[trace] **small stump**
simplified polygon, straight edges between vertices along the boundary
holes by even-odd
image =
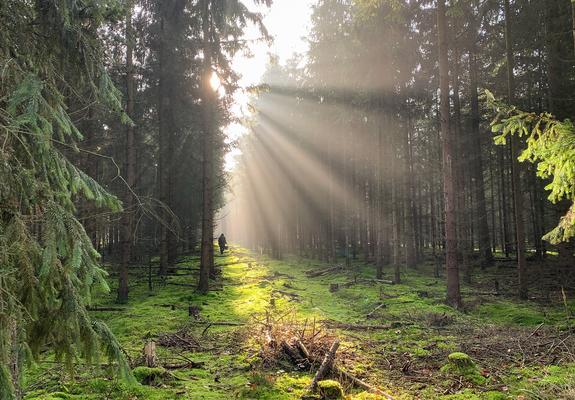
[[[468,381],[476,385],[481,385],[485,383],[486,379],[480,372],[478,368],[469,355],[461,352],[450,353],[448,357],[448,363],[441,368],[441,371],[448,374],[465,378]]]
[[[318,392],[322,400],[339,400],[344,399],[343,389],[340,383],[336,381],[332,380],[324,380],[318,382]]]

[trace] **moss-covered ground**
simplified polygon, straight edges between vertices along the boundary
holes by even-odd
[[[152,339],[160,342],[163,335],[176,333],[187,327],[201,345],[195,348],[156,346],[161,365],[183,365],[190,361],[200,364],[192,368],[148,370],[139,368],[134,375],[145,384],[124,382],[106,369],[105,360],[87,367],[80,359],[74,372],[67,372],[49,356],[31,369],[25,381],[27,399],[232,399],[300,399],[314,373],[295,371],[289,364],[263,367],[255,340],[255,323],[271,312],[315,324],[322,330],[332,329],[341,341],[338,363],[350,373],[400,399],[575,399],[575,350],[570,331],[575,302],[562,294],[561,301],[539,301],[519,302],[510,297],[491,295],[489,271],[479,273],[474,285],[464,286],[465,311],[455,311],[443,304],[444,280],[433,276],[432,265],[422,265],[413,270],[403,271],[401,284],[393,285],[373,281],[374,267],[357,262],[350,271],[342,271],[315,278],[308,277],[305,271],[329,267],[324,263],[293,257],[278,261],[255,255],[235,247],[231,253],[216,259],[222,270],[222,276],[208,295],[200,295],[195,292],[197,257],[183,257],[178,264],[178,276],[170,276],[165,283],[154,277],[150,291],[146,270],[132,276],[129,305],[114,305],[114,292],[98,294],[96,306],[121,308],[121,311],[93,311],[93,316],[107,323],[135,365],[146,341]],[[457,352],[468,354],[473,362],[473,374],[458,373],[456,368],[447,368],[449,355]],[[374,399],[379,398],[343,383],[349,399]],[[207,326],[201,321],[225,322],[244,326]],[[199,322],[189,315],[189,305],[199,308]],[[340,283],[340,289],[332,293],[329,285]],[[365,329],[371,324],[378,329]]]

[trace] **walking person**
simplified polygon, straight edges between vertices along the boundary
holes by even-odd
[[[223,233],[219,236],[218,241],[218,243],[220,251],[221,256],[227,248],[227,241],[225,236]]]

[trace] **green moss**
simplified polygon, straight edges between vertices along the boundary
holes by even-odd
[[[382,397],[378,395],[366,392],[363,392],[356,394],[349,397],[349,400],[381,400]]]
[[[154,289],[149,291],[146,278],[131,276],[130,301],[124,312],[99,312],[95,315],[108,324],[130,356],[135,359],[141,355],[144,338],[178,330],[190,323],[187,306],[194,305],[201,307],[201,317],[211,321],[249,322],[263,318],[274,290],[286,290],[300,295],[300,302],[276,294],[274,315],[296,315],[298,319],[311,321],[332,320],[349,323],[366,323],[366,315],[382,302],[386,304],[371,323],[395,326],[391,329],[367,331],[333,332],[345,340],[349,340],[349,347],[342,343],[342,352],[353,351],[356,361],[345,367],[355,374],[376,381],[378,386],[406,387],[393,393],[396,399],[435,399],[453,383],[452,376],[445,377],[445,383],[433,376],[430,380],[434,383],[425,388],[416,388],[387,373],[380,365],[381,354],[406,354],[417,364],[459,348],[459,339],[444,329],[429,329],[429,313],[445,314],[454,320],[453,324],[504,324],[535,325],[544,320],[548,325],[564,323],[564,310],[545,308],[534,304],[509,301],[485,302],[467,314],[458,313],[443,304],[445,287],[443,281],[432,278],[432,266],[425,265],[416,270],[404,271],[401,285],[358,284],[329,293],[329,284],[349,282],[356,277],[371,278],[375,275],[373,266],[354,261],[353,272],[342,272],[323,277],[307,278],[305,270],[326,267],[324,263],[288,257],[280,261],[254,256],[241,249],[234,249],[232,254],[216,258],[217,264],[224,265],[222,288],[203,296],[195,293],[196,276],[169,277],[167,282],[175,282],[189,286],[161,285],[157,278],[153,277]],[[46,374],[53,366],[53,361],[35,367],[25,382],[29,385],[43,380],[42,392],[29,393],[28,399],[52,399],[61,392],[73,399],[94,400],[104,399],[119,400],[135,399],[162,400],[185,398],[216,400],[231,398],[261,400],[300,400],[315,371],[304,373],[288,373],[273,369],[250,371],[260,360],[257,345],[250,336],[233,327],[212,326],[202,337],[203,326],[191,327],[191,334],[201,338],[207,349],[218,348],[217,355],[208,350],[190,353],[178,348],[157,347],[158,357],[171,363],[177,357],[182,356],[205,364],[204,368],[173,370],[168,379],[162,379],[162,387],[121,384],[108,371],[86,366],[74,374],[75,378],[55,376],[46,381]],[[526,389],[554,395],[541,398],[558,398],[556,387],[565,387],[572,378],[564,366],[511,371],[503,378],[514,398]],[[501,400],[507,396],[498,392],[481,393],[479,388],[458,393],[456,399]],[[115,291],[113,287],[110,294],[100,293],[95,301],[99,305],[115,305]],[[476,385],[488,383],[475,366],[466,380]],[[196,256],[183,258],[179,265],[183,267],[197,267],[199,260]],[[372,395],[365,393],[350,395],[353,400],[377,399]],[[462,376],[446,365],[444,374]],[[143,371],[135,371],[142,382],[149,375]],[[355,346],[364,339],[375,346]],[[417,292],[426,292],[428,296],[419,296]]]
[[[469,355],[461,352],[450,353],[448,357],[448,363],[441,368],[441,372],[451,375],[459,376],[476,385],[481,385],[486,382],[486,378],[481,375],[477,367]]]
[[[332,380],[323,380],[318,382],[318,391],[322,400],[338,400],[343,399],[344,395],[342,386],[339,382]]]
[[[161,368],[152,368],[140,366],[132,370],[134,376],[138,382],[142,384],[149,385],[158,385],[169,379],[169,375],[165,369]]]
[[[482,398],[485,400],[506,400],[510,398],[508,394],[496,391],[490,391],[482,394]]]

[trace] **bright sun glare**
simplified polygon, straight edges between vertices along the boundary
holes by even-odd
[[[274,0],[271,9],[256,5],[252,0],[244,2],[252,12],[261,12],[264,16],[264,23],[268,31],[274,38],[274,43],[270,46],[260,39],[261,35],[257,27],[251,26],[246,29],[245,39],[250,42],[250,57],[243,52],[237,54],[233,61],[233,67],[242,77],[239,83],[242,88],[260,84],[262,77],[266,70],[270,54],[278,56],[280,63],[284,63],[295,53],[303,53],[307,48],[307,43],[302,39],[308,32],[310,21],[312,4],[316,4],[316,0]],[[251,114],[248,106],[251,97],[240,89],[235,95],[235,104],[232,108],[232,113],[239,119]],[[248,129],[240,124],[235,123],[225,128],[229,143],[240,138]],[[236,164],[235,158],[240,152],[236,149],[226,155],[226,170],[232,170]],[[210,82],[215,91],[221,87],[221,82],[215,73]]]
[[[210,79],[210,84],[213,90],[217,91],[219,90],[221,86],[221,82],[218,76],[214,71]]]

